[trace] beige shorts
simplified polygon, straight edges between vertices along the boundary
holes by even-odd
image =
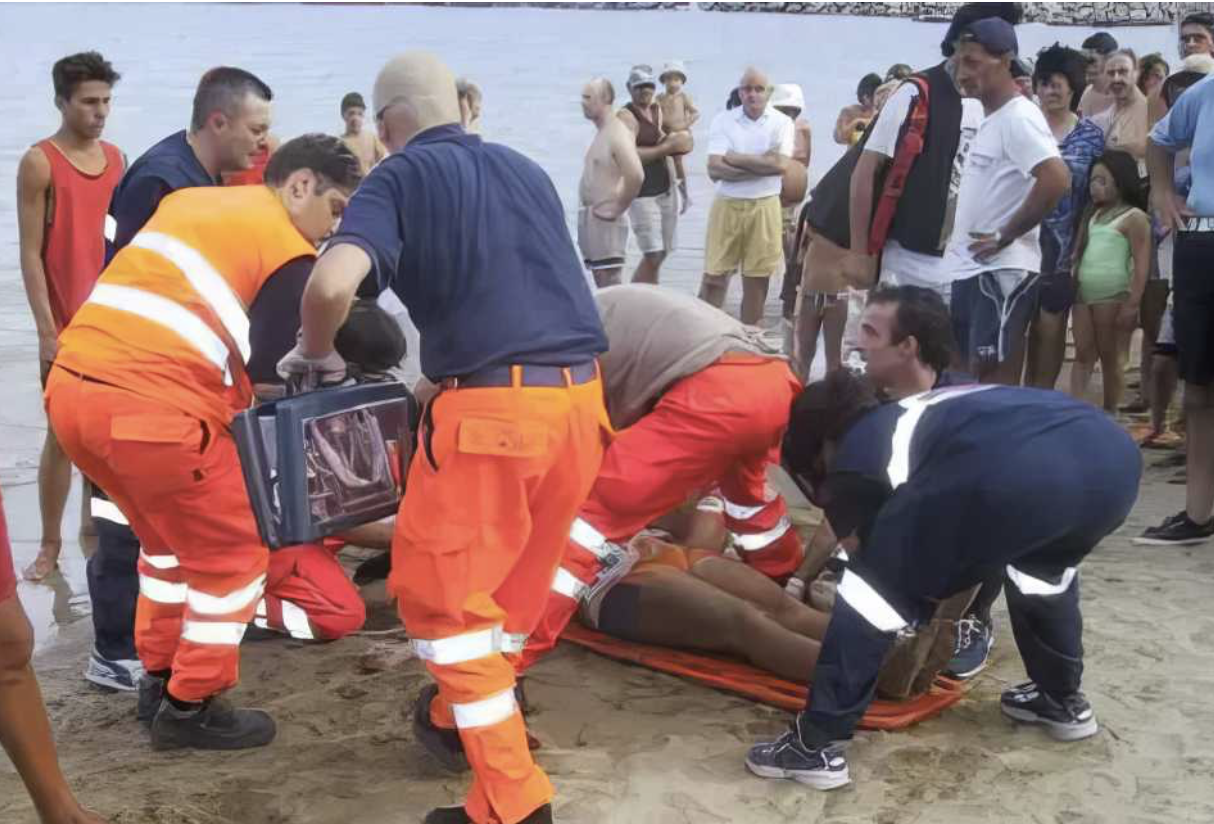
[[[757,199],[741,199],[718,196],[713,202],[708,221],[705,268],[706,274],[716,276],[730,275],[740,270],[744,277],[769,277],[782,273],[784,264],[782,213],[779,196],[774,195]]]
[[[584,206],[579,209],[578,218],[578,245],[587,268],[592,270],[621,267],[624,263],[628,234],[628,222],[623,215],[612,221],[603,220],[594,215],[591,207]]]
[[[678,205],[675,190],[673,185],[666,193],[651,197],[639,197],[634,200],[628,212],[631,225],[639,249],[644,254],[664,251],[668,253],[675,251],[677,238]]]

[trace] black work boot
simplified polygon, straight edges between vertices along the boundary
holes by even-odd
[[[473,820],[467,813],[464,807],[460,806],[442,807],[432,810],[425,818],[423,824],[471,824]],[[522,820],[519,824],[553,824],[551,804],[544,804]]]
[[[137,719],[145,728],[150,728],[160,706],[162,702],[167,682],[167,677],[146,673],[139,679],[138,686]]]
[[[238,750],[268,745],[276,736],[276,726],[272,716],[261,710],[235,708],[225,700],[214,696],[191,709],[180,709],[171,702],[167,692],[151,725],[152,747],[156,750],[187,748],[210,750]]]
[[[424,746],[440,763],[447,770],[458,773],[467,772],[470,768],[462,743],[457,730],[439,727],[433,724],[430,717],[430,707],[438,692],[437,685],[432,684],[425,687],[420,694],[413,708],[413,730],[416,740]]]

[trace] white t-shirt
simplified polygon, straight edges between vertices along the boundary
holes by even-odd
[[[1025,201],[1035,182],[1032,172],[1041,162],[1060,156],[1056,141],[1040,109],[1024,97],[1017,95],[983,121],[971,147],[962,178],[954,230],[944,259],[952,281],[967,278],[982,272],[1006,268],[1040,272],[1041,260],[1038,226],[1024,234],[983,264],[975,260],[967,248],[974,241],[970,233],[992,233],[1002,228]]]
[[[762,155],[773,149],[788,157],[792,157],[795,140],[795,127],[791,118],[769,106],[756,121],[745,115],[744,107],[739,106],[715,116],[710,126],[708,155],[724,155],[730,151],[745,154]],[[772,175],[740,181],[718,181],[715,188],[718,195],[740,199],[757,199],[781,194],[782,175]]]
[[[943,264],[944,258],[907,250],[897,240],[889,239],[884,248],[881,261],[881,280],[903,281],[913,283],[944,283],[951,280]],[[914,83],[906,82],[899,86],[882,107],[864,148],[892,159],[904,123],[908,117],[912,103],[918,96],[918,88]],[[948,243],[963,170],[968,152],[984,116],[981,103],[973,98],[963,98],[958,149],[954,157],[945,221],[941,239],[942,247]]]

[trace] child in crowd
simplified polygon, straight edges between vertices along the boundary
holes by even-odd
[[[685,132],[691,137],[691,129],[701,116],[690,96],[683,88],[688,79],[682,61],[671,61],[665,66],[659,80],[665,85],[665,91],[657,95],[657,101],[661,109],[665,129],[668,133]],[[682,203],[681,211],[685,212],[690,205],[687,183],[682,153],[673,156]]]
[[[1071,394],[1078,398],[1084,397],[1097,360],[1101,363],[1104,409],[1115,414],[1121,399],[1124,380],[1121,353],[1137,322],[1140,306],[1150,267],[1151,228],[1138,175],[1137,161],[1125,151],[1105,151],[1093,165],[1089,185],[1091,202],[1080,225],[1075,254],[1075,270],[1078,274],[1078,292],[1073,311],[1073,329],[1076,345],[1076,363],[1072,373]]]

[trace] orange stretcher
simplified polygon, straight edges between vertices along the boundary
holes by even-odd
[[[787,711],[796,712],[805,706],[808,691],[806,685],[788,681],[739,661],[709,654],[678,650],[624,641],[587,628],[571,622],[560,638],[610,658],[635,664],[654,670],[680,676]],[[962,683],[940,676],[929,693],[902,701],[873,700],[859,724],[862,730],[900,730],[935,716],[960,701],[965,692]]]

